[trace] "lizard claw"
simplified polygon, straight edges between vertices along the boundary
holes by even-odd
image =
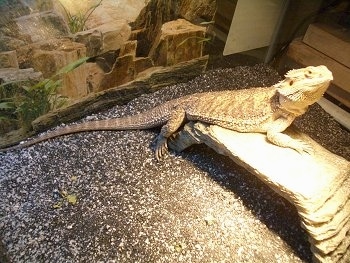
[[[160,161],[163,157],[168,151],[167,138],[166,138],[162,136],[158,136],[157,141],[156,147],[155,154],[157,160]]]
[[[293,148],[298,152],[301,154],[306,153],[310,155],[314,153],[314,150],[311,145],[300,140],[299,140],[295,142],[295,145],[293,145]]]

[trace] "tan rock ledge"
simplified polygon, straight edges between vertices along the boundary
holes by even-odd
[[[349,207],[350,201],[350,189],[349,185],[350,173],[350,162],[332,153],[292,126],[286,131],[291,137],[305,142],[312,146],[314,154],[301,154],[292,149],[279,147],[268,142],[265,134],[255,133],[240,133],[212,125],[206,125],[198,122],[186,124],[184,128],[169,144],[170,148],[180,151],[194,144],[204,143],[219,153],[226,155],[250,171],[275,191],[296,206],[301,219],[301,225],[308,233],[315,262],[349,262],[350,258],[346,252],[350,244],[350,211]]]

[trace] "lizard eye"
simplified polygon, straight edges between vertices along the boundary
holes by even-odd
[[[307,78],[311,78],[312,76],[312,71],[309,70],[306,74],[303,75]]]
[[[294,82],[293,80],[290,80],[289,83],[290,86],[292,86]]]

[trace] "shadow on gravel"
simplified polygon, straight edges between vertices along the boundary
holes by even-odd
[[[287,243],[297,256],[305,262],[312,262],[312,254],[306,232],[301,228],[300,221],[296,208],[285,199],[276,193],[261,181],[242,167],[236,164],[229,158],[219,154],[205,145],[200,145],[190,148],[181,154],[184,158],[190,161],[198,167],[209,174],[211,178],[223,187],[230,190],[242,200],[244,204],[254,215],[258,219],[266,225],[271,230]]]

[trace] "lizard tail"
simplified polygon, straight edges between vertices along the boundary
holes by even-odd
[[[165,103],[150,110],[136,115],[119,118],[103,120],[93,121],[61,127],[54,131],[48,132],[43,134],[38,137],[20,144],[0,149],[0,152],[4,152],[24,148],[33,145],[37,143],[51,139],[57,137],[70,134],[89,131],[106,130],[126,130],[147,129],[160,126],[166,123],[168,120],[172,110],[178,103],[171,102],[169,103]]]

